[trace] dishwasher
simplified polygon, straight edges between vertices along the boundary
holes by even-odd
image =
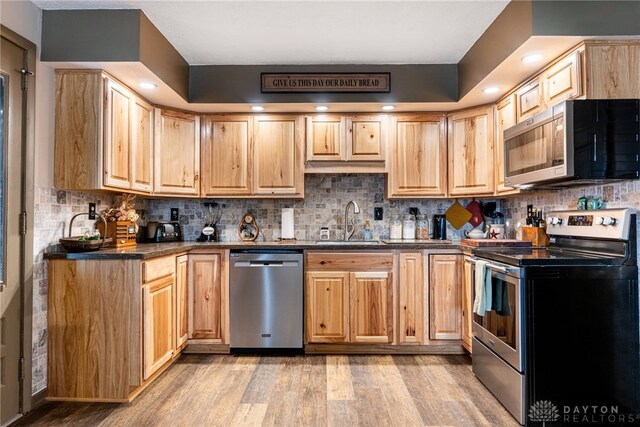
[[[229,272],[230,314],[230,350],[235,353],[265,350],[303,349],[303,255],[300,251],[284,250],[240,250],[231,252]]]

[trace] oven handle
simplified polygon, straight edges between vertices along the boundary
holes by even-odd
[[[513,273],[513,268],[505,267],[501,266],[491,263],[487,262],[486,267],[492,270],[508,275]],[[478,262],[480,259],[476,257],[472,257],[467,259],[470,262],[474,264],[475,264],[477,260]]]

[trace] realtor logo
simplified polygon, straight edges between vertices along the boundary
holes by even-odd
[[[528,417],[533,422],[542,422],[543,427],[546,425],[546,422],[550,422],[557,421],[560,416],[558,409],[551,401],[537,401],[530,407]]]

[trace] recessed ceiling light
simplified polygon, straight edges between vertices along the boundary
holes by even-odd
[[[384,105],[383,107],[382,105],[382,110],[386,111],[390,111],[395,109],[395,106],[391,105]]]
[[[524,63],[532,63],[540,61],[543,57],[543,55],[541,54],[533,54],[522,57],[522,61]]]
[[[253,111],[257,111],[257,112],[265,110],[263,106],[252,106],[251,109]]]
[[[499,90],[499,88],[495,86],[491,86],[493,87],[488,87],[483,90],[484,93],[487,94],[494,94],[498,92]]]
[[[316,111],[326,111],[328,110],[328,106],[320,105],[315,107]]]
[[[157,85],[153,83],[149,82],[142,82],[138,85],[142,88],[145,89],[149,89],[149,90],[157,88]]]

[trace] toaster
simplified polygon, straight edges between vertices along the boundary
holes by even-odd
[[[147,241],[159,243],[162,242],[169,242],[182,241],[182,235],[180,225],[180,223],[176,221],[172,221],[168,222],[149,222],[147,225]]]

